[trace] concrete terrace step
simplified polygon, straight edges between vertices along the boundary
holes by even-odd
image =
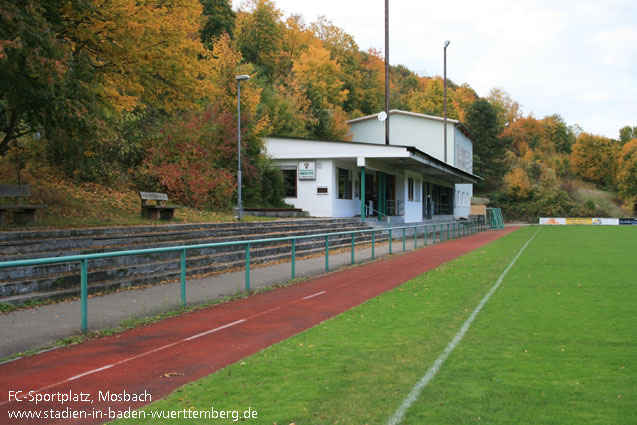
[[[105,228],[103,233],[96,233],[95,229],[77,230],[37,231],[33,233],[23,232],[0,232],[0,261],[9,261],[4,258],[13,254],[22,256],[31,253],[44,253],[52,251],[56,252],[64,249],[76,251],[97,247],[112,248],[116,251],[118,246],[128,246],[137,243],[146,244],[149,240],[156,241],[186,240],[213,236],[214,237],[229,236],[238,234],[259,236],[274,232],[295,231],[300,228],[319,230],[328,227],[360,225],[357,220],[298,220],[298,222],[291,221],[257,222],[253,225],[246,223],[230,223],[225,226],[215,225],[207,225],[203,226],[185,225],[181,228],[152,226],[121,228],[122,232],[115,232],[115,229]]]
[[[201,226],[190,228],[194,238],[185,238],[181,234],[179,239],[167,241],[166,234],[157,231],[157,227],[149,225],[158,237],[145,239],[147,243],[142,246],[135,236],[135,245],[126,245],[126,249],[140,249],[152,247],[192,245],[203,243],[259,239],[365,229],[370,227],[355,220],[295,220],[291,222],[266,222],[251,226],[246,223],[232,223],[227,226],[212,226],[214,231],[208,231],[209,237],[205,239],[192,239],[201,236]],[[111,258],[90,261],[88,281],[91,293],[108,289],[149,284],[179,278],[179,254],[174,252]],[[25,267],[0,270],[0,302],[20,303],[36,299],[65,297],[78,294],[79,288],[79,263],[69,263],[56,265]],[[244,246],[235,247],[206,248],[189,251],[187,259],[187,274],[192,275],[216,272],[244,266]],[[290,242],[261,243],[251,247],[251,264],[289,259],[291,248]],[[299,257],[324,250],[324,239],[297,241],[296,250]],[[43,257],[77,254],[81,252],[105,252],[122,250],[122,245],[108,245],[88,250],[62,250],[53,255],[53,251],[41,251]],[[330,248],[348,246],[351,241],[350,235],[330,239]],[[356,243],[371,240],[370,234],[356,235]],[[9,258],[24,259],[35,255],[4,255],[3,262]],[[106,236],[93,233],[92,240],[102,238],[109,240]],[[108,232],[118,238],[124,233]],[[139,235],[139,232],[130,232],[126,235]],[[172,228],[165,233],[175,233]],[[235,228],[235,234],[227,232]],[[178,233],[184,233],[183,226]],[[21,241],[29,240],[22,236]],[[0,246],[0,253],[5,248]]]
[[[98,253],[139,249],[202,244],[257,239],[264,239],[297,235],[313,234],[327,232],[349,231],[361,228],[360,223],[339,223],[307,226],[288,226],[269,229],[264,228],[259,231],[249,231],[245,228],[235,232],[224,231],[212,232],[193,231],[188,233],[171,234],[167,236],[163,234],[141,238],[133,238],[121,240],[119,237],[114,239],[93,239],[81,241],[65,240],[51,243],[46,250],[25,249],[13,247],[0,247],[1,252],[7,255],[0,255],[0,261],[6,261],[57,256]],[[74,242],[85,246],[73,246]],[[20,253],[15,253],[15,249],[20,249]],[[0,280],[2,275],[0,270]]]

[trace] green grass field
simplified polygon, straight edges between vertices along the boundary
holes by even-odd
[[[406,413],[404,424],[636,424],[637,410],[637,227],[542,227],[437,374]],[[259,418],[244,421],[257,424],[386,424],[418,380],[423,376],[521,248],[539,228],[527,226],[495,242],[421,276],[350,311],[180,389],[167,398],[151,405],[145,410],[210,410],[257,410]],[[210,424],[235,423],[231,420],[171,420],[169,424]],[[149,419],[116,423],[154,423]]]

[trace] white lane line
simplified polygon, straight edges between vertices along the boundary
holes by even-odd
[[[302,300],[305,300],[310,299],[314,297],[319,296],[326,293],[326,291],[321,291],[319,292],[302,298]]]
[[[89,375],[91,375],[111,368],[131,361],[180,344],[200,337],[209,334],[222,330],[246,321],[248,319],[243,319],[229,323],[202,333],[194,335],[154,349],[150,350],[128,358],[123,359],[114,363],[90,370],[63,380],[35,390],[34,393],[38,393],[53,387],[73,381]],[[0,403],[0,406],[9,403],[9,399]]]
[[[183,339],[183,341],[188,341],[193,340],[198,338],[227,328],[246,321],[246,319],[240,319],[240,320],[212,329],[192,336],[187,338]]]
[[[520,250],[512,261],[502,273],[495,284],[483,298],[462,326],[458,332],[422,378],[418,381],[404,400],[387,422],[388,425],[396,425],[402,422],[407,411],[418,398],[424,388],[435,376],[442,365],[456,347],[465,334],[476,317],[491,296],[498,288],[506,275],[539,231],[539,227],[536,231]]]
[[[247,317],[218,327],[174,342],[121,360],[71,377],[58,382],[53,383],[38,389],[33,392],[38,393],[59,385],[61,385],[76,380],[86,376],[94,374],[128,362],[172,347],[180,344],[184,342],[193,340],[198,338],[230,327],[242,323],[246,321],[272,312],[307,299],[324,294],[326,291],[321,292],[293,301],[285,305],[276,307]],[[0,401],[0,406],[8,404],[10,400]]]

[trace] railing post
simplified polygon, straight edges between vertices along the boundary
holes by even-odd
[[[417,227],[414,227],[414,249],[417,249]]]
[[[436,241],[436,226],[434,223],[433,227],[432,238],[432,245],[435,245]]]
[[[393,243],[392,235],[392,231],[390,227],[389,232],[389,253],[391,256],[392,252],[392,241]]]
[[[355,261],[355,252],[354,254],[355,248],[355,235],[352,231],[351,238],[351,264],[353,265]]]
[[[403,252],[406,251],[406,228],[403,227]]]
[[[444,227],[443,223],[440,223],[440,242],[443,242],[444,240]]]
[[[372,259],[375,259],[375,231],[372,230],[372,255],[371,253]]]
[[[245,290],[248,291],[250,290],[250,245],[251,244],[247,243],[245,249]]]
[[[325,236],[325,270],[328,271],[329,271],[329,236]]]
[[[296,239],[292,239],[291,250],[291,278],[294,279],[295,279],[295,246]]]
[[[450,236],[450,223],[447,223],[447,240],[449,240]]]
[[[425,225],[424,230],[424,245],[427,246],[428,244],[428,240],[427,242],[428,236],[428,227],[429,226]]]
[[[87,303],[88,293],[87,286],[88,274],[88,270],[87,259],[83,259],[81,262],[81,330],[86,333],[87,329]]]
[[[182,307],[186,307],[186,251],[184,248],[181,252],[180,266],[181,276],[181,299]]]

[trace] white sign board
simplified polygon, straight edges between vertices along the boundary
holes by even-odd
[[[539,224],[544,225],[566,225],[566,218],[540,218],[539,220]]]
[[[619,219],[617,218],[593,218],[592,220],[592,224],[595,225],[619,225]]]
[[[316,163],[312,161],[313,162],[299,162],[298,173],[298,180],[316,180]]]

